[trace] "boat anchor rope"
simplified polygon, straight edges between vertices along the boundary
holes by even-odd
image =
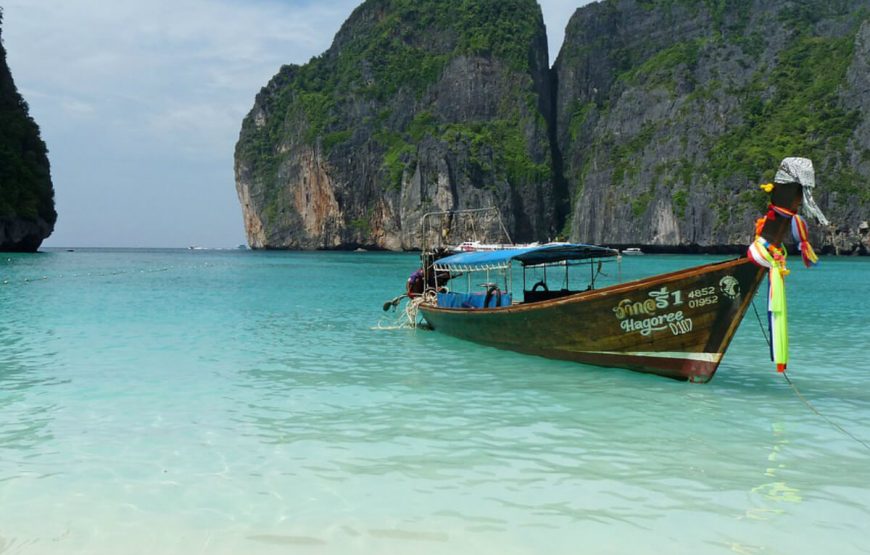
[[[384,303],[383,308],[386,313],[391,308],[398,314],[393,322],[385,323],[383,318],[371,329],[378,330],[412,329],[420,327],[427,327],[419,322],[419,318],[418,307],[425,302],[433,303],[435,294],[434,290],[427,290],[421,295],[410,297],[405,294],[396,297],[392,300]],[[404,298],[408,299],[403,309],[397,311],[396,309],[400,302]]]
[[[787,383],[799,399],[814,413],[820,417],[833,427],[843,434],[861,445],[870,451],[870,444],[854,435],[822,413],[802,394],[793,381],[789,377],[787,372],[783,371],[782,374]],[[763,336],[770,346],[771,342],[766,333],[753,299],[752,305]]]

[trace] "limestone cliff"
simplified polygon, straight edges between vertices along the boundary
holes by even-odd
[[[257,96],[254,107],[244,121],[236,150],[235,173],[249,244],[255,248],[348,248],[358,246],[406,250],[419,246],[418,232],[421,215],[434,210],[498,206],[515,240],[544,239],[554,234],[561,219],[559,200],[553,185],[553,164],[550,140],[551,98],[546,36],[539,7],[534,0],[366,0],[342,26],[329,50],[302,66],[285,66]]]
[[[46,147],[40,136],[39,129],[28,113],[28,106],[17,90],[6,62],[6,54],[0,32],[0,251],[35,251],[52,231],[57,217],[54,207],[53,193]],[[0,11],[0,31],[2,31],[2,11]]]
[[[329,50],[302,66],[285,66],[259,94],[243,125],[236,151],[236,183],[252,248],[416,248],[421,214],[431,210],[498,206],[515,240],[543,240],[558,236],[576,241],[687,251],[741,250],[749,242],[754,220],[766,206],[757,184],[770,178],[785,156],[807,156],[816,162],[818,202],[834,224],[825,229],[810,227],[820,250],[870,253],[870,0],[605,0],[577,9],[566,30],[565,42],[552,69],[547,68],[546,36],[535,0],[366,0],[343,25]]]
[[[870,48],[867,0],[771,0],[681,1],[609,0],[578,9],[567,27],[566,40],[555,64],[557,143],[564,160],[565,177],[571,188],[573,210],[567,228],[573,240],[705,250],[749,243],[753,220],[764,207],[765,198],[754,185],[771,176],[781,157],[802,156],[814,159],[819,186],[815,195],[834,225],[828,229],[813,228],[817,243],[849,252],[869,249],[866,227],[870,205]]]

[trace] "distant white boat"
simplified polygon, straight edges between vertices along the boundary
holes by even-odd
[[[484,243],[477,241],[466,241],[451,249],[455,252],[470,252],[493,251],[508,249],[513,249],[526,247],[539,246],[539,243],[519,244]]]
[[[640,255],[644,254],[641,250],[640,248],[628,248],[623,250],[622,253],[624,255]]]

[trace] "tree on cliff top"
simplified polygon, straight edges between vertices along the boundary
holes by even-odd
[[[54,207],[54,197],[46,146],[41,138],[38,126],[30,116],[28,105],[18,92],[6,62],[6,52],[2,42],[2,9],[0,9],[0,219],[21,219],[33,221],[40,219],[53,226],[57,217]]]

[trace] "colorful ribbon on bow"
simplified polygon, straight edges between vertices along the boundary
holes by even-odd
[[[781,217],[790,218],[792,234],[799,247],[804,264],[808,267],[815,266],[818,262],[818,258],[810,245],[805,221],[793,211],[775,205],[771,203],[765,216],[756,221],[755,239],[749,247],[747,255],[756,265],[769,269],[768,320],[771,337],[771,358],[775,363],[779,372],[785,371],[788,360],[787,316],[784,277],[789,273],[786,267],[786,248],[770,244],[762,235],[766,221]],[[812,161],[806,158],[794,157],[786,157],[782,162],[774,178],[774,183],[763,184],[759,187],[767,193],[772,193],[778,184],[799,184],[802,189],[802,205],[807,212],[818,220],[821,225],[830,224],[813,200],[811,191],[815,186],[815,177]]]
[[[787,369],[788,355],[787,308],[784,278],[790,272],[786,267],[786,260],[787,254],[784,248],[778,248],[759,236],[749,247],[747,254],[754,263],[769,270],[768,275],[769,286],[768,297],[768,321],[771,337],[771,360],[775,362],[778,372],[783,372]]]
[[[756,221],[756,238],[749,247],[747,255],[757,265],[768,269],[769,290],[768,295],[768,321],[771,338],[771,360],[775,362],[778,372],[784,372],[788,362],[788,344],[787,309],[784,277],[789,274],[786,264],[787,252],[785,248],[773,245],[761,236],[765,223],[769,220],[774,220],[778,216],[790,219],[792,234],[799,247],[804,265],[809,268],[817,265],[818,258],[809,242],[806,221],[795,212],[771,203],[765,216]],[[775,186],[769,183],[760,186],[765,192],[771,193]]]
[[[804,265],[808,268],[818,265],[818,257],[814,251],[809,241],[807,227],[805,220],[797,213],[770,203],[767,214],[756,222],[756,237],[760,236],[763,228],[766,221],[775,219],[777,215],[791,219],[791,229],[793,238],[798,245]]]
[[[799,247],[804,265],[808,268],[818,265],[818,257],[809,242],[808,237],[807,225],[803,218],[795,214],[791,222],[792,234]]]

